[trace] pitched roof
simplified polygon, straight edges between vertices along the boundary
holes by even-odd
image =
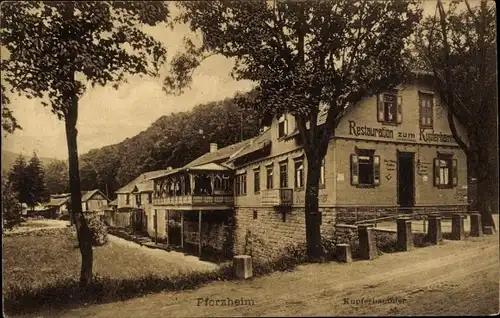
[[[271,129],[267,129],[259,135],[250,140],[250,143],[249,143],[237,153],[234,154],[229,160],[229,161],[233,161],[244,156],[254,152],[262,149],[271,142]]]
[[[252,138],[251,138],[226,147],[220,149],[214,152],[209,152],[194,160],[187,164],[182,168],[189,168],[213,162],[218,163],[225,161],[233,154],[249,144],[251,142]]]
[[[89,200],[97,193],[101,194],[108,202],[109,200],[100,190],[96,189],[93,190],[87,191],[82,192],[82,197],[81,201],[84,202],[88,201]]]
[[[140,193],[147,192],[152,192],[154,187],[153,180],[148,179],[148,180],[138,183],[134,189],[134,192]]]
[[[50,198],[49,204],[48,202],[46,205],[47,206],[56,206],[54,207],[60,206],[64,204],[69,202],[70,197],[68,196],[66,197]]]
[[[220,171],[225,171],[230,169],[226,167],[216,163],[211,162],[213,163],[210,163],[199,165],[198,166],[190,167],[189,170],[201,170]]]
[[[133,180],[115,192],[116,193],[131,193],[134,189],[137,184],[162,175],[173,170],[155,170],[157,171],[152,171],[143,173]]]
[[[117,206],[118,204],[118,199],[116,199],[114,200],[107,204],[110,206]]]
[[[154,176],[149,178],[148,180],[152,180],[163,177],[168,175],[173,174],[183,169],[184,168],[176,168],[174,169],[164,170],[164,172],[160,174],[158,174]]]

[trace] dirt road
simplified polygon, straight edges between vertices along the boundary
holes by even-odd
[[[350,264],[335,263],[306,265],[291,273],[276,273],[270,276],[253,279],[245,282],[217,282],[193,291],[155,294],[126,301],[92,306],[64,311],[38,314],[38,317],[161,317],[234,316],[301,316],[408,315],[482,315],[498,313],[499,299],[499,245],[497,235],[478,238],[471,238],[466,241],[445,241],[442,245],[417,249],[410,252],[386,254],[372,261],[357,261]],[[236,306],[236,299],[242,304]],[[231,300],[234,305],[229,306]]]

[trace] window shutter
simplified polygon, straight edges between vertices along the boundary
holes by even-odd
[[[378,122],[383,122],[384,120],[384,96],[383,94],[379,94],[377,100],[377,116]]]
[[[458,184],[458,168],[457,161],[458,160],[454,159],[452,161],[452,173],[453,187],[456,187]]]
[[[374,179],[373,184],[378,186],[379,184],[380,186],[380,156],[374,156],[373,165],[373,171]]]
[[[354,185],[358,185],[359,183],[359,168],[358,155],[354,154],[351,154],[351,184]]]
[[[285,117],[284,124],[284,135],[288,135],[288,121]]]
[[[397,123],[400,124],[402,123],[402,96],[398,96],[397,99]]]
[[[435,158],[434,161],[434,184],[435,186],[439,186],[440,182],[440,178],[439,163],[439,159]]]

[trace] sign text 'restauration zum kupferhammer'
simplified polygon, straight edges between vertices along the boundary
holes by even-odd
[[[413,133],[401,132],[397,132],[393,129],[389,129],[385,127],[380,128],[364,126],[358,126],[355,121],[349,120],[349,135],[374,137],[390,139],[405,139],[416,140],[416,135]],[[426,132],[425,129],[420,128],[419,139],[420,141],[429,142],[434,142],[455,143],[453,136],[447,134]]]

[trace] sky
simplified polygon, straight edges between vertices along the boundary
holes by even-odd
[[[143,131],[161,116],[192,109],[195,105],[232,97],[237,92],[249,91],[253,85],[250,81],[236,81],[229,75],[235,62],[220,56],[213,56],[203,62],[193,75],[193,81],[190,89],[186,90],[184,94],[179,96],[166,95],[162,90],[162,78],[128,76],[128,83],[121,85],[117,91],[110,86],[89,88],[79,101],[78,136],[78,149],[80,154],[108,145],[118,143]],[[43,107],[39,100],[20,97],[10,94],[11,108],[23,129],[7,135],[2,134],[2,149],[30,156],[34,150],[41,157],[67,159],[67,150],[64,123],[52,114],[49,107]],[[186,25],[178,25],[172,30],[163,25],[148,28],[148,32],[167,46],[169,59],[182,50],[182,38],[191,34]],[[436,0],[423,1],[424,14],[434,14]],[[479,0],[470,0],[472,6]]]

